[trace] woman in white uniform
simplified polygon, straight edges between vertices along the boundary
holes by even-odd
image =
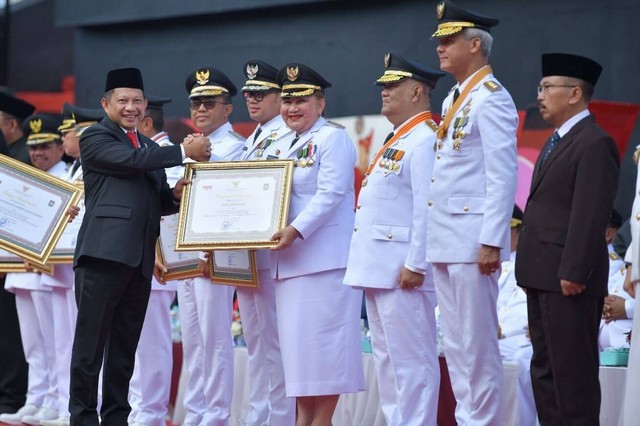
[[[276,282],[276,302],[278,326],[285,377],[287,396],[297,398],[297,425],[331,425],[331,419],[340,394],[364,390],[364,378],[361,355],[359,322],[362,292],[342,285],[354,222],[354,168],[356,161],[355,148],[343,127],[322,118],[325,107],[324,90],[332,85],[311,68],[301,64],[287,64],[279,70],[277,80],[282,89],[281,115],[287,125],[293,132],[270,146],[265,153],[265,158],[294,159],[295,164],[288,221],[289,225],[272,236],[278,243],[271,255],[271,273]]]

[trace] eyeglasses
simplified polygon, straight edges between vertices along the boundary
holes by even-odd
[[[252,96],[256,102],[261,102],[267,94],[273,93],[276,92],[272,90],[269,90],[265,91],[247,91],[243,92],[243,96],[245,100],[245,101],[249,101]]]
[[[541,85],[537,86],[537,93],[538,95],[543,94],[548,94],[549,90],[552,88],[558,88],[562,87],[566,88],[570,88],[579,87],[575,85],[563,85],[547,84],[545,85]]]
[[[190,104],[190,110],[195,111],[199,110],[201,105],[205,105],[204,106],[206,110],[210,110],[215,108],[216,104],[221,104],[226,105],[226,103],[209,99],[203,100],[195,99],[189,100]]]

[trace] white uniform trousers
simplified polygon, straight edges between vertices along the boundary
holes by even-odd
[[[248,356],[248,374],[250,378],[249,402],[249,409],[244,423],[248,426],[259,426],[265,424],[281,426],[293,426],[295,422],[295,399],[286,397],[286,391],[278,333],[275,294],[275,281],[271,278],[269,269],[263,269],[258,272],[260,288],[256,289],[237,287],[237,292],[244,337],[247,346]]]
[[[52,287],[52,301],[53,323],[55,343],[55,371],[57,386],[57,399],[58,403],[57,408],[59,417],[69,417],[69,398],[70,370],[72,347],[75,329],[77,313],[77,307],[73,288],[56,287]]]
[[[458,425],[499,426],[501,422],[501,390],[503,382],[503,371],[498,342],[498,322],[496,305],[498,293],[498,278],[501,273],[500,269],[489,276],[481,274],[476,263],[433,263],[433,270],[437,296],[440,309],[444,349],[453,390],[457,402],[455,415]]]
[[[519,367],[518,388],[518,426],[537,426],[537,414],[531,380],[531,375],[530,368],[533,351],[532,344],[518,349],[513,356],[513,361],[517,362]]]
[[[634,311],[633,325],[632,330],[636,330],[636,334],[632,336],[630,348],[624,401],[622,413],[623,417],[621,421],[624,426],[637,426],[640,415],[640,405],[638,402],[638,397],[640,394],[640,358],[640,322],[640,304],[637,302]],[[640,297],[640,285],[636,285],[636,298]]]
[[[38,407],[45,407],[55,410],[57,406],[57,387],[55,379],[55,346],[52,306],[52,291],[14,289],[23,348],[27,362],[29,366],[27,396],[25,404],[32,404]]]
[[[381,409],[389,426],[436,426],[440,376],[437,348],[436,325],[434,311],[436,304],[436,296],[434,292],[391,289],[365,288],[365,295],[367,314],[371,335],[373,357],[380,397]]]
[[[183,403],[186,411],[186,416],[183,425],[199,424],[203,426],[228,426],[233,388],[233,346],[231,334],[232,310],[234,287],[222,285],[213,285],[208,278],[199,277],[179,283],[178,290],[179,309],[183,344],[183,357],[189,376]]]
[[[139,342],[136,353],[135,366],[129,389],[129,402],[132,408],[129,418],[130,424],[135,422],[150,426],[166,426],[171,385],[173,358],[173,349],[170,310],[175,297],[174,291],[152,289]]]

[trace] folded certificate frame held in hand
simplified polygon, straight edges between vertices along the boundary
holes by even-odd
[[[285,227],[288,215],[293,169],[293,161],[289,160],[269,161],[190,163],[186,165],[186,178],[192,182],[183,190],[175,249],[179,251],[204,250],[259,249],[269,248],[278,244],[270,239],[275,232]]]
[[[35,264],[45,266],[69,220],[68,208],[77,204],[83,192],[81,188],[4,155],[0,155],[0,197],[3,201],[0,205],[0,247]]]

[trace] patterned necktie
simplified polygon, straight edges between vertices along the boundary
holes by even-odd
[[[455,104],[455,103],[459,97],[460,95],[460,93],[457,87],[454,92],[453,100],[453,104]]]
[[[127,135],[131,142],[134,148],[138,149],[140,145],[139,144],[136,132],[132,130],[128,130],[130,131],[127,131]]]
[[[543,164],[557,144],[560,139],[560,137],[557,131],[554,131],[553,135],[551,137],[546,145],[546,146],[542,155],[541,165],[542,164]]]
[[[256,132],[253,139],[253,143],[254,145],[257,139],[261,133],[262,131],[262,127],[259,127]]]

